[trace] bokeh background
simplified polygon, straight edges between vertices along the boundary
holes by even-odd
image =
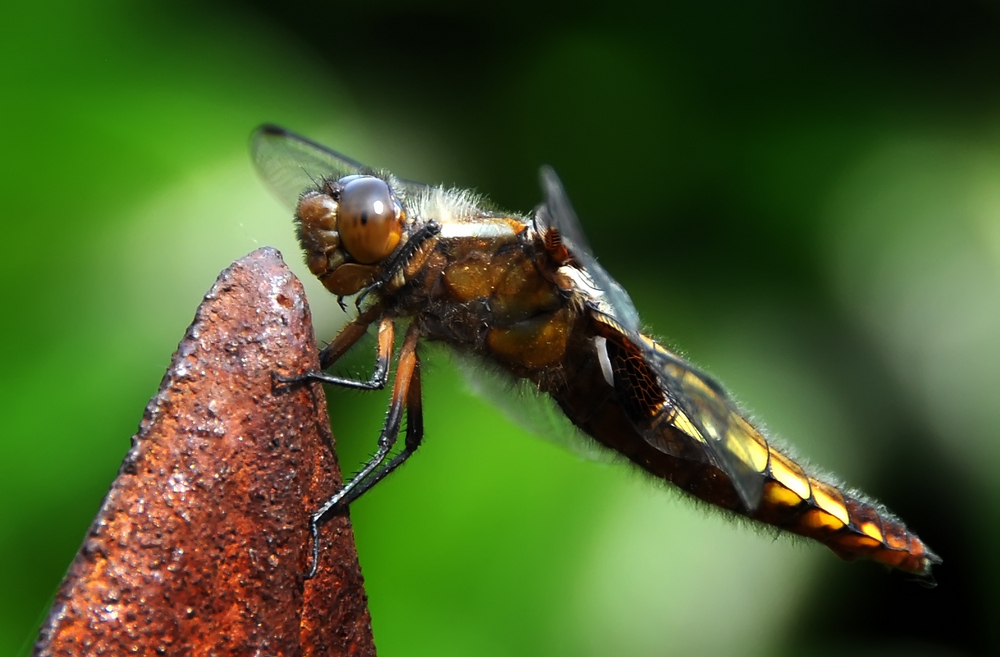
[[[944,557],[932,590],[869,563],[843,564],[824,548],[733,525],[624,467],[595,463],[528,434],[468,388],[449,362],[435,358],[425,379],[427,442],[414,460],[352,508],[377,641],[383,655],[622,655],[981,654],[1000,652],[1000,564],[995,556],[1000,524],[1000,13],[997,2],[884,0],[555,4],[511,1],[496,10],[454,2],[68,2],[7,3],[0,10],[0,277],[0,449],[0,655],[24,652],[128,447],[130,438],[204,292],[230,261],[261,245],[276,245],[304,279],[288,213],[255,178],[247,153],[248,134],[259,122],[275,121],[406,178],[474,187],[504,207],[527,211],[540,200],[535,172],[545,162],[559,170],[601,261],[629,290],[650,329],[723,380],[741,401],[807,458],[884,501]],[[348,473],[372,450],[386,397],[328,391],[341,460]],[[331,337],[345,317],[317,284],[308,288],[320,338]]]

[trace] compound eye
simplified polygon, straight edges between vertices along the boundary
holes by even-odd
[[[388,256],[400,241],[405,215],[398,201],[385,181],[371,176],[351,176],[341,191],[338,224],[338,230],[343,248],[358,262],[364,264],[373,264]]]

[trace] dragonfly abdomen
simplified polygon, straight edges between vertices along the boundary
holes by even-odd
[[[628,386],[607,386],[598,359],[585,357],[591,347],[583,341],[574,341],[564,362],[568,365],[563,387],[550,391],[570,419],[598,442],[622,454],[645,471],[710,504],[772,526],[819,541],[843,559],[867,558],[904,571],[925,575],[940,559],[896,518],[874,503],[813,476],[771,444],[745,419],[733,415],[727,429],[742,448],[732,448],[747,470],[742,474],[764,479],[759,501],[751,511],[743,501],[732,479],[699,446],[706,442],[689,418],[682,422],[680,410],[664,399],[653,416],[656,440],[636,428],[649,421]]]
[[[904,571],[926,575],[932,565],[940,562],[939,558],[897,519],[882,507],[866,500],[857,493],[843,491],[833,485],[806,474],[800,466],[769,445],[769,461],[761,504],[749,517],[822,542],[844,560],[867,558]]]

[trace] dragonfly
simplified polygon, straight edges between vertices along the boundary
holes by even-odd
[[[398,351],[387,415],[375,453],[354,478],[311,515],[312,565],[307,577],[315,576],[320,554],[319,528],[324,520],[342,511],[416,452],[423,437],[421,365],[418,344],[437,341],[549,396],[572,424],[593,442],[624,457],[649,474],[725,511],[818,541],[846,560],[866,558],[905,572],[927,577],[941,559],[883,505],[807,469],[758,431],[718,382],[642,331],[638,312],[624,288],[597,262],[561,182],[551,167],[540,172],[544,201],[527,215],[499,212],[473,192],[411,182],[361,164],[292,131],[264,124],[251,137],[252,158],[261,177],[293,211],[307,266],[346,311],[345,299],[352,298],[358,313],[320,353],[321,371],[302,373],[283,382],[315,381],[360,390],[379,390],[388,385],[397,325],[406,329]],[[326,373],[374,326],[378,327],[375,366],[369,379],[354,379]],[[403,446],[392,454],[406,416]]]

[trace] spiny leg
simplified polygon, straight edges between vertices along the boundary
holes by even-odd
[[[320,351],[320,368],[324,370],[330,367],[353,347],[366,333],[369,327],[378,317],[381,309],[374,306],[357,316],[354,320],[345,325],[332,341],[326,347]]]
[[[385,387],[387,381],[394,340],[394,324],[391,318],[383,317],[379,324],[375,367],[369,380],[360,380],[326,374],[325,372],[310,372],[291,378],[280,380],[285,383],[309,382],[316,381],[360,390],[379,390]],[[366,334],[368,328],[377,316],[380,309],[372,308],[345,326],[329,345],[320,352],[320,366],[323,371],[331,366],[338,360]]]
[[[348,495],[341,501],[341,505],[349,505],[372,487],[391,473],[410,457],[421,444],[423,433],[422,401],[419,358],[417,359],[414,368],[406,400],[406,412],[407,424],[403,450],[380,468],[374,471],[356,486],[352,488]]]
[[[414,324],[408,330],[401,349],[386,421],[378,440],[378,448],[375,454],[355,476],[339,491],[330,498],[311,516],[310,523],[313,559],[311,567],[305,578],[310,580],[317,572],[319,560],[319,527],[325,517],[344,508],[401,464],[419,446],[423,432],[419,359],[416,352],[416,344],[421,334]],[[381,469],[382,464],[395,444],[401,425],[404,407],[407,413],[407,429],[404,450]]]

